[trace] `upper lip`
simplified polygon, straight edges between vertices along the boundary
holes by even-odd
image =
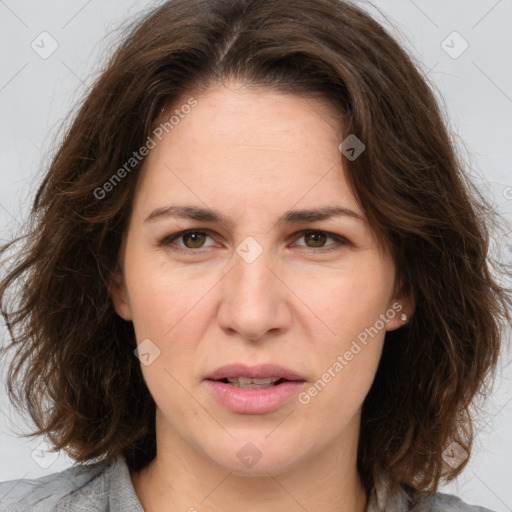
[[[228,378],[235,378],[239,377],[264,379],[265,378],[277,378],[292,381],[304,381],[305,379],[299,374],[293,371],[275,364],[263,364],[252,366],[239,363],[222,366],[214,371],[205,378],[209,380],[220,380]]]

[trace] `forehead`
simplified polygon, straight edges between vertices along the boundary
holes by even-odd
[[[215,86],[196,97],[197,106],[172,130],[178,138],[183,135],[197,137],[194,142],[201,145],[218,146],[220,150],[250,147],[267,151],[306,151],[317,145],[320,139],[324,139],[326,144],[335,143],[342,135],[341,115],[324,101],[285,93],[266,88],[247,88],[233,84]]]
[[[197,95],[188,95],[181,103],[177,102],[162,117],[163,121],[174,114],[179,121],[166,131],[146,158],[138,189],[141,195],[151,196],[153,202],[162,202],[173,196],[182,196],[211,205],[218,198],[217,208],[241,202],[254,210],[278,206],[289,209],[299,202],[301,207],[343,203],[361,213],[346,181],[338,146],[343,136],[341,116],[325,102],[266,89],[251,89],[221,85]],[[197,104],[191,109],[181,109],[191,96]]]

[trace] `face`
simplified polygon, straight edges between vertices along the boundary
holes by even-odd
[[[110,288],[117,314],[134,324],[144,378],[157,406],[157,442],[164,438],[174,446],[237,474],[279,473],[357,441],[362,403],[373,381],[380,358],[385,332],[402,326],[399,316],[409,306],[393,294],[395,270],[391,257],[379,245],[346,180],[339,145],[344,138],[341,123],[333,110],[318,102],[265,89],[249,90],[233,85],[215,87],[195,97],[196,102],[148,154],[138,185],[122,254],[121,271]],[[339,214],[323,217],[292,212],[337,208]]]

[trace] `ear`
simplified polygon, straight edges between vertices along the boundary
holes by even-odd
[[[132,319],[131,309],[129,304],[125,281],[122,271],[117,269],[111,276],[109,287],[109,294],[112,300],[115,312],[126,321],[131,321]]]
[[[409,322],[414,312],[415,306],[414,298],[410,295],[402,295],[393,298],[388,305],[388,308],[386,312],[386,317],[389,319],[387,323],[386,330],[389,331],[396,330]]]

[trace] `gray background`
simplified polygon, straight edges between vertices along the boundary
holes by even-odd
[[[0,0],[0,239],[4,241],[12,236],[26,217],[29,206],[42,172],[59,140],[59,127],[72,107],[86,92],[101,66],[101,60],[113,47],[112,32],[134,14],[159,2],[152,1],[90,0]],[[512,219],[512,187],[511,154],[512,123],[511,35],[512,0],[401,0],[375,1],[388,19],[384,19],[371,6],[366,7],[394,33],[414,57],[431,82],[444,109],[465,161],[484,193],[507,219]],[[512,385],[512,359],[509,352],[504,355],[493,395],[483,406],[482,413],[476,426],[477,434],[474,454],[464,474],[455,482],[443,487],[442,491],[456,494],[466,501],[488,507],[498,512],[512,511]],[[16,436],[16,432],[26,431],[26,425],[7,402],[3,384],[0,391],[0,481],[21,478],[34,478],[62,470],[70,465],[71,460],[61,454],[56,458],[41,452],[45,447],[41,438],[29,439]],[[508,240],[499,239],[496,246],[505,261],[512,261],[512,252]],[[48,32],[59,46],[48,58],[42,58],[31,46],[32,41],[40,53],[51,50],[52,41],[41,32]],[[5,327],[1,326],[2,340],[6,337]]]

